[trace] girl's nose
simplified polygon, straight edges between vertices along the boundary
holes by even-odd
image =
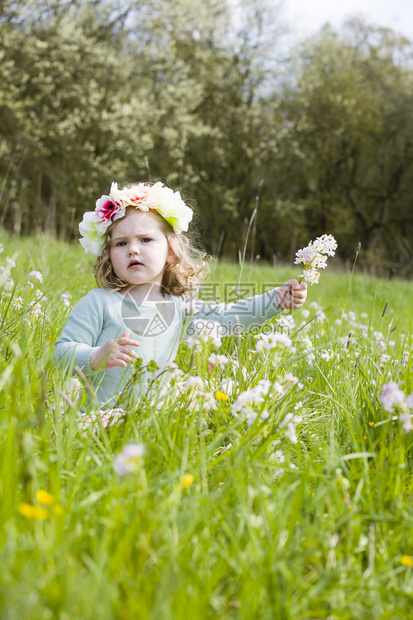
[[[129,250],[128,254],[131,255],[136,254],[140,254],[139,248],[137,244],[131,244]]]

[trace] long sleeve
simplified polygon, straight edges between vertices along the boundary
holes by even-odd
[[[139,401],[143,394],[146,394],[154,378],[153,372],[147,369],[149,362],[155,361],[161,374],[168,362],[173,360],[178,346],[183,323],[183,314],[180,308],[180,298],[167,298],[167,311],[162,313],[162,308],[152,302],[137,304],[131,298],[116,291],[92,289],[74,308],[68,318],[67,323],[61,335],[55,344],[55,360],[67,374],[75,374],[77,366],[90,379],[89,384],[95,391],[96,399],[102,409],[118,406],[127,393],[128,406]],[[103,346],[109,341],[117,339],[125,332],[130,333],[130,338],[136,341],[136,351],[142,362],[138,374],[134,364],[130,363],[125,367],[117,366],[93,372],[90,366],[90,358],[93,352]]]
[[[70,374],[74,374],[74,365],[78,366],[87,375],[93,372],[90,366],[90,358],[93,352],[99,348],[97,345],[98,338],[102,331],[104,320],[104,307],[101,302],[99,295],[93,295],[94,291],[90,291],[87,296],[82,298],[73,309],[68,318],[67,323],[61,335],[55,344],[54,351],[55,360]]]
[[[217,323],[222,327],[219,331],[219,336],[226,336],[238,334],[247,329],[252,329],[258,327],[266,321],[280,314],[284,310],[277,304],[276,297],[276,288],[263,294],[243,299],[231,304],[211,302],[206,302],[199,299],[192,299],[187,302],[188,308],[187,316],[191,321],[185,331],[184,337],[200,331],[205,322]]]

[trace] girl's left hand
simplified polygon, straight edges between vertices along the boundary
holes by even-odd
[[[284,309],[297,309],[303,306],[307,297],[307,284],[304,282],[299,283],[296,279],[286,281],[281,287],[279,287],[276,292],[276,301],[279,306]]]

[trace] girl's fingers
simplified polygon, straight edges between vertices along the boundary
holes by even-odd
[[[126,354],[122,355],[119,355],[113,362],[113,366],[125,367],[132,362],[132,360],[131,356],[130,356]]]
[[[117,341],[119,345],[124,346],[126,345],[131,346],[140,346],[140,343],[136,341],[129,338],[130,337],[121,336]]]

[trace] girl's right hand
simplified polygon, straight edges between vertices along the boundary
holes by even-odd
[[[140,346],[138,342],[129,338],[129,332],[125,332],[117,339],[110,340],[96,351],[92,355],[90,359],[90,365],[93,370],[109,369],[115,367],[125,367],[132,361],[138,357],[137,353],[129,347],[136,347]]]

